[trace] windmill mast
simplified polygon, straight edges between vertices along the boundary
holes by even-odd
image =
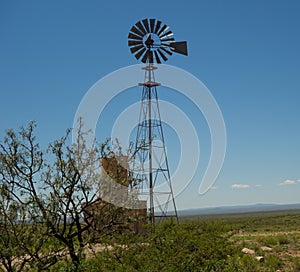
[[[138,127],[135,141],[134,160],[134,165],[132,170],[133,180],[138,181],[136,185],[139,189],[141,195],[146,195],[149,202],[149,211],[148,215],[150,223],[154,223],[156,218],[160,218],[175,217],[178,223],[177,211],[174,198],[168,161],[161,117],[160,113],[157,89],[160,83],[155,82],[154,71],[158,68],[154,66],[154,61],[158,64],[168,59],[167,56],[171,56],[172,52],[187,55],[187,49],[186,42],[175,42],[172,31],[170,31],[168,26],[155,19],[145,19],[138,22],[132,27],[128,36],[128,43],[130,50],[138,60],[147,65],[142,68],[145,72],[144,82],[138,85],[143,87],[142,94]]]

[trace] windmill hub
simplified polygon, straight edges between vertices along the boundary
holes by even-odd
[[[154,38],[156,38],[157,41],[157,37],[154,37],[154,34],[149,34],[147,38],[148,39],[145,39],[144,43],[148,49],[152,47],[153,47],[153,46],[155,42],[153,39]],[[160,44],[160,41],[159,42]]]

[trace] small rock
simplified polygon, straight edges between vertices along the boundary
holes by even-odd
[[[264,257],[262,256],[257,256],[254,258],[260,262],[263,262],[264,261]]]
[[[255,251],[247,248],[243,248],[242,251],[243,253],[252,255],[255,254]]]
[[[272,248],[266,246],[262,246],[261,249],[261,250],[266,251],[272,251]]]

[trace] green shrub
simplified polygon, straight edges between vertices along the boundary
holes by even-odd
[[[157,226],[155,232],[151,234],[145,239],[144,243],[139,243],[124,241],[127,245],[126,249],[124,247],[117,247],[113,250],[101,253],[95,262],[103,260],[102,271],[221,271],[235,271],[235,259],[231,257],[236,253],[229,239],[228,232],[228,226],[220,222],[202,222],[184,223],[179,225],[169,222]]]
[[[288,236],[286,235],[281,235],[277,237],[278,239],[279,244],[282,245],[289,244],[290,240]]]
[[[281,260],[277,257],[273,255],[270,255],[265,261],[267,265],[270,269],[275,270],[281,268],[282,266]]]
[[[273,246],[278,244],[278,241],[276,237],[272,236],[261,236],[263,237],[259,237],[258,240],[261,245],[266,246],[272,247]]]

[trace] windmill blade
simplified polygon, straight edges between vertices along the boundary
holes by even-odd
[[[148,34],[150,32],[149,23],[148,24],[148,19],[143,19],[142,21],[144,25],[147,32]]]
[[[155,19],[150,19],[150,32],[153,33],[154,31]]]
[[[165,61],[167,61],[167,58],[161,51],[159,47],[158,50],[157,50],[159,54],[163,59]]]
[[[171,42],[169,48],[170,46],[171,50],[177,53],[182,54],[187,56],[188,55],[187,48],[187,43],[186,41],[183,41],[179,42]]]
[[[143,38],[143,37],[136,35],[132,33],[129,33],[128,36],[129,39],[142,40]]]
[[[133,46],[142,44],[142,41],[136,40],[129,40],[128,43],[129,46]]]
[[[172,55],[172,52],[163,47],[160,48],[168,54],[168,55]]]
[[[143,36],[146,34],[146,31],[143,26],[141,22],[140,21],[136,23],[136,25],[140,30],[141,31]]]
[[[169,38],[163,39],[161,41],[163,45],[163,42],[170,42],[175,41],[173,37],[171,38]],[[165,43],[164,45],[166,45]]]
[[[160,58],[159,57],[156,51],[154,51],[155,58],[157,63],[160,64],[161,64]]]
[[[138,29],[137,27],[133,26],[130,31],[136,34],[137,35],[141,36],[142,38],[144,36],[143,32]]]
[[[135,54],[136,59],[139,59],[143,54],[146,50],[147,49],[143,47],[137,54]]]
[[[159,36],[170,27],[166,26],[168,25],[164,25],[161,29],[157,34]]]
[[[157,21],[156,28],[155,26],[154,35],[155,33],[156,35],[159,30],[161,26],[162,22],[161,21]]]
[[[150,52],[152,52],[148,49],[144,55],[141,61],[144,63],[148,62],[147,61],[148,58],[149,60]]]
[[[169,31],[167,32],[163,35],[158,37],[160,37],[160,39],[166,38],[170,36],[173,36],[174,35],[172,31]]]
[[[131,53],[133,54],[137,51],[144,47],[144,46],[142,43],[141,45],[135,46],[130,48]]]

